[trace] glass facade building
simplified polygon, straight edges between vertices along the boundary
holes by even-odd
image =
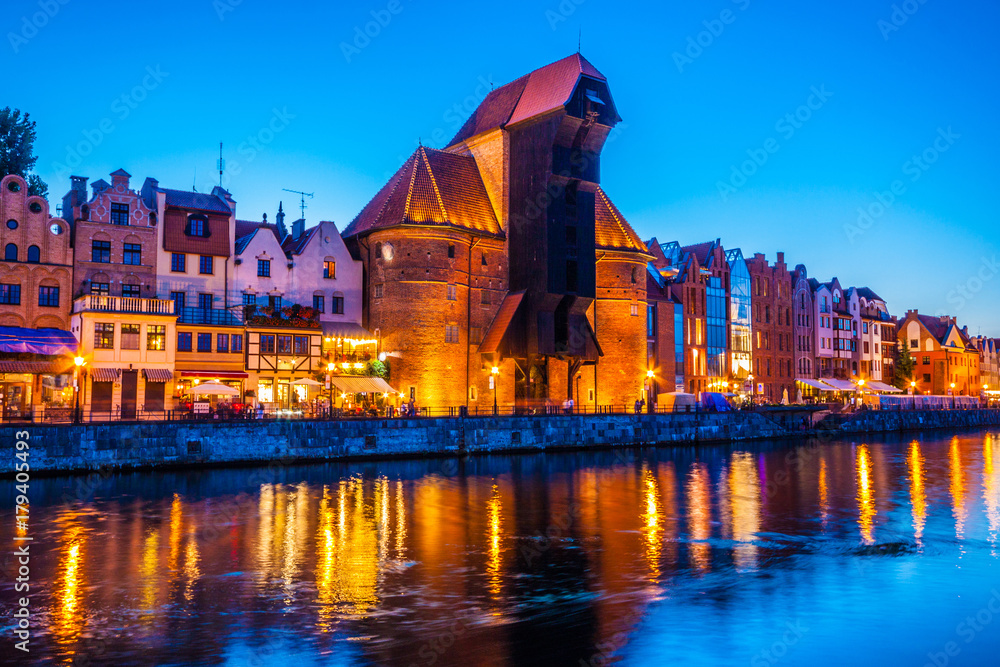
[[[707,375],[717,381],[723,380],[728,377],[727,350],[727,304],[726,291],[721,278],[713,276],[708,278],[706,289],[707,345]]]
[[[740,380],[746,379],[751,370],[751,348],[752,330],[751,307],[751,279],[747,265],[740,249],[726,251],[726,258],[730,268],[729,328],[731,361],[731,372],[733,377]]]
[[[684,316],[682,304],[674,303],[674,328],[676,369],[675,372],[675,391],[684,391],[685,383],[685,375],[684,371],[685,367],[684,334]]]

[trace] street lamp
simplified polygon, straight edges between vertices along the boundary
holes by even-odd
[[[915,395],[916,387],[916,383],[915,381],[911,381],[910,385],[911,391],[911,395]]]
[[[653,412],[652,403],[652,396],[653,386],[655,379],[655,375],[654,370],[648,369],[646,373],[646,377],[648,380],[648,385],[646,390],[647,412]]]
[[[78,425],[81,421],[79,393],[80,391],[80,377],[82,366],[86,363],[84,358],[80,356],[76,356],[74,362],[76,367],[74,380],[75,390],[75,400],[74,423]]]
[[[491,368],[491,374],[493,381],[494,397],[494,401],[493,414],[496,415],[498,411],[497,396],[497,389],[499,369],[496,365]]]
[[[331,361],[327,366],[327,376],[326,380],[327,384],[329,404],[329,412],[328,416],[332,418],[333,390],[332,379],[331,375],[336,366]]]

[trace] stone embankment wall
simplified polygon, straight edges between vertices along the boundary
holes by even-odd
[[[431,418],[317,422],[309,421],[136,423],[89,425],[13,425],[0,427],[0,437],[8,454],[0,468],[0,474],[10,477],[18,460],[14,456],[15,435],[23,430],[29,434],[31,471],[78,472],[111,468],[128,469],[280,461],[284,463],[337,459],[436,456],[594,447],[730,441],[781,437],[787,432],[761,414],[736,412],[717,414],[635,415],[576,415],[505,417]]]
[[[948,428],[958,430],[1000,425],[1000,410],[918,410],[916,411],[875,411],[858,413],[843,422],[838,429],[842,432],[849,433],[900,431],[938,429]]]

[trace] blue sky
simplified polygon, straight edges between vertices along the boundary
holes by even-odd
[[[957,315],[972,331],[1000,336],[1000,235],[997,208],[1000,45],[990,32],[1000,19],[997,3],[951,0],[866,1],[716,0],[630,4],[590,0],[490,4],[387,0],[322,4],[288,0],[278,4],[252,0],[180,0],[150,3],[6,0],[0,60],[8,77],[0,103],[29,111],[38,123],[38,170],[57,200],[67,190],[69,172],[98,179],[123,166],[140,182],[153,175],[166,187],[209,189],[219,181],[215,163],[222,140],[231,172],[226,176],[241,218],[273,217],[280,199],[293,214],[299,199],[282,188],[315,192],[305,216],[346,226],[420,140],[441,148],[492,80],[499,85],[575,51],[581,29],[583,52],[607,77],[625,125],[604,151],[602,184],[642,237],[693,243],[717,237],[747,253],[784,251],[789,264],[805,263],[813,277],[875,288],[898,315],[910,308]],[[366,44],[355,36],[376,18],[384,22]],[[18,73],[25,85],[8,85]],[[859,208],[872,214],[859,223]]]

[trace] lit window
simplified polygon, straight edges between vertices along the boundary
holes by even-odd
[[[115,323],[95,323],[94,349],[114,349],[114,343]]]
[[[324,279],[334,279],[336,276],[336,262],[328,260],[324,262],[324,268],[323,275]]]
[[[122,324],[121,341],[121,349],[126,350],[138,350],[140,339],[140,324]]]
[[[160,351],[165,350],[166,330],[166,325],[147,325],[147,350],[154,351]]]

